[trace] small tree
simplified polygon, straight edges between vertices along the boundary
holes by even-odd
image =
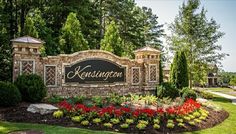
[[[122,39],[120,37],[119,33],[118,28],[114,21],[112,21],[108,27],[105,33],[105,35],[103,39],[101,41],[101,47],[100,49],[108,51],[113,53],[119,56],[121,56],[123,52],[124,51],[122,45],[123,47],[122,43],[123,45]]]
[[[162,61],[160,57],[159,66],[159,84],[162,84],[163,82],[163,72]]]
[[[175,85],[177,85],[177,66],[178,56],[179,56],[178,52],[176,52],[172,63],[171,66],[170,78],[170,82]]]
[[[178,70],[177,81],[178,81],[177,83],[179,84],[176,86],[182,89],[184,87],[188,87],[189,85],[188,70],[187,66],[187,62],[185,54],[182,50],[179,54],[180,54],[179,57],[177,65],[178,63]]]
[[[176,85],[177,88],[182,89],[184,87],[188,87],[189,83],[188,75],[187,62],[185,55],[183,51],[179,52],[178,51],[175,55],[172,65],[171,70],[171,82],[175,85]]]
[[[81,31],[81,25],[79,21],[76,16],[76,13],[70,13],[67,17],[67,19],[61,30],[61,31],[60,41],[59,42],[61,47],[61,51],[67,54],[69,54],[77,51],[89,49],[87,41],[85,40]]]

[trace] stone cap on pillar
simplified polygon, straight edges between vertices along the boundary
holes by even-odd
[[[20,37],[10,40],[12,42],[13,52],[16,53],[28,53],[28,52],[36,54],[40,54],[39,48],[40,50],[40,48],[45,42],[39,39],[34,38],[29,36],[22,36],[24,37]]]
[[[159,56],[161,52],[160,50],[153,48],[149,46],[144,46],[146,47],[143,47],[134,51],[135,57],[135,59],[159,59]]]

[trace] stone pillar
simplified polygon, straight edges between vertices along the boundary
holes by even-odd
[[[24,36],[26,37],[21,37],[14,39],[11,40],[13,49],[13,81],[16,80],[17,76],[22,74],[23,73],[28,74],[35,73],[39,74],[39,71],[37,71],[41,68],[40,55],[40,46],[41,48],[44,42],[38,39],[33,38],[28,36]]]
[[[161,53],[160,51],[149,46],[145,46],[147,47],[144,47],[135,51],[134,50],[135,56],[135,60],[140,63],[142,63],[144,68],[143,71],[143,86],[145,91],[151,90],[155,90],[157,85],[159,84],[159,67],[160,53]]]

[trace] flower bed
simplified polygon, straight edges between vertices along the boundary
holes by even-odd
[[[169,129],[184,128],[188,125],[193,126],[204,121],[207,117],[209,113],[208,111],[203,109],[199,103],[192,99],[187,99],[182,105],[174,106],[170,106],[165,108],[163,107],[156,107],[156,109],[144,108],[133,109],[133,108],[121,106],[113,106],[111,105],[106,107],[102,107],[93,106],[89,107],[85,105],[80,103],[72,104],[65,100],[58,104],[60,110],[54,112],[53,116],[56,118],[60,118],[64,116],[70,117],[72,121],[79,124],[83,126],[98,125],[98,126],[102,125],[107,128],[112,128],[115,124],[117,129],[126,129],[131,126],[135,126],[135,128],[140,130],[144,130],[148,127],[152,127],[154,129],[168,128]]]

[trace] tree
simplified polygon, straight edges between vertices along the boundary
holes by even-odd
[[[179,57],[178,50],[175,54],[173,61],[171,65],[170,76],[170,82],[175,85],[177,85],[177,69],[178,65],[177,67],[178,57],[179,59],[178,55]]]
[[[163,82],[163,72],[162,59],[160,57],[159,66],[159,84],[162,84]]]
[[[180,54],[179,57],[177,65],[178,65],[178,73],[177,77],[178,83],[177,87],[181,88],[182,89],[184,87],[188,87],[189,85],[188,70],[187,66],[187,62],[185,54],[182,50],[179,54]]]
[[[38,32],[34,24],[34,22],[32,18],[30,17],[32,16],[27,16],[26,18],[24,27],[25,35],[28,35],[33,37],[38,38]]]
[[[89,49],[87,41],[84,38],[82,33],[81,32],[81,27],[79,20],[77,18],[75,13],[70,13],[67,17],[67,19],[61,30],[60,43],[61,47],[61,51],[67,54],[69,54],[77,51]]]
[[[206,11],[203,7],[200,12],[196,12],[199,8],[200,4],[199,0],[188,0],[186,4],[184,2],[179,12],[174,21],[170,26],[171,34],[168,38],[169,44],[172,50],[175,52],[179,50],[185,51],[186,56],[189,62],[188,63],[189,73],[190,87],[192,87],[192,82],[200,74],[206,70],[207,70],[207,66],[205,67],[201,65],[207,65],[215,63],[219,63],[227,54],[220,52],[221,46],[216,44],[218,40],[225,34],[219,31],[220,26],[216,23],[217,22],[213,19],[208,20],[206,16]]]
[[[171,77],[171,81],[177,88],[182,89],[184,87],[188,87],[189,81],[188,77],[187,62],[185,55],[183,51],[179,52],[179,51],[175,53],[175,56],[173,62],[171,66],[171,74],[170,72]]]
[[[124,50],[123,47],[122,39],[120,37],[119,33],[118,28],[113,20],[110,25],[107,27],[107,31],[105,33],[104,39],[101,40],[101,49],[104,50],[111,52],[119,56],[121,56]]]
[[[229,83],[231,86],[236,86],[236,77],[232,77]]]

